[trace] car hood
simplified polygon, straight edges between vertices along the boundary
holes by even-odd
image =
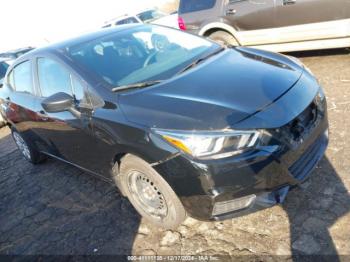
[[[183,130],[210,130],[230,128],[235,124],[262,110],[276,101],[292,88],[302,75],[303,67],[284,56],[278,54],[247,48],[235,48],[224,51],[182,74],[155,86],[144,89],[121,94],[119,98],[119,104],[127,119],[132,122],[151,128]]]

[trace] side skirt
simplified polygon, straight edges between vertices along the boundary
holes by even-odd
[[[99,179],[112,185],[115,185],[114,181],[111,178],[110,180],[103,176],[90,170],[89,170],[78,165],[68,161],[59,157],[43,151],[40,152],[48,156],[56,159],[61,161],[65,163],[73,166]]]
[[[343,48],[350,47],[350,36],[345,38],[331,39],[310,41],[296,42],[276,44],[260,45],[256,45],[248,46],[255,48],[269,51],[280,52],[303,51],[311,50],[328,49]]]

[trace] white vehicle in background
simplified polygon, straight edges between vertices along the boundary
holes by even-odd
[[[166,26],[175,28],[179,29],[178,24],[177,17],[178,19],[177,13],[169,15],[156,9],[147,9],[135,14],[129,15],[123,15],[108,21],[101,27],[103,28],[114,27],[119,25],[137,23],[148,23]]]
[[[178,18],[178,14],[179,13],[175,12],[174,13],[167,15],[161,18],[154,20],[156,21],[150,22],[153,24],[165,26],[177,29],[179,29]]]
[[[125,24],[142,23],[138,18],[134,16],[124,15],[119,17],[118,17],[112,20],[105,22],[105,24],[101,27],[104,28],[114,27],[116,26]]]

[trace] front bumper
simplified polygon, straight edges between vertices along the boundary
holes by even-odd
[[[255,212],[275,205],[284,202],[285,199],[290,189],[294,186],[298,185],[302,183],[309,178],[310,174],[317,164],[322,158],[327,147],[329,139],[328,134],[328,130],[326,130],[302,155],[292,166],[288,168],[291,176],[296,179],[295,183],[290,184],[269,192],[265,192],[257,195],[254,202],[246,208],[217,216],[212,216],[212,219],[219,220],[240,216]]]
[[[323,156],[328,144],[328,123],[327,114],[324,114],[307,138],[297,146],[291,147],[286,147],[282,150],[278,150],[274,147],[266,147],[238,156],[226,159],[199,162],[180,155],[153,167],[167,180],[179,197],[189,215],[201,220],[219,220],[231,217],[240,216],[260,210],[274,205],[283,202],[290,188],[299,184],[306,180],[314,168]],[[213,215],[214,204],[237,199],[241,199],[255,194],[254,200],[245,208],[217,215]]]

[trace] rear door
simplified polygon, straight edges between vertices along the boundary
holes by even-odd
[[[330,38],[336,38],[348,36],[350,32],[349,25],[350,27],[350,1],[346,0],[276,0],[275,23],[275,27],[282,29],[279,42],[287,42],[311,40],[318,40]]]

